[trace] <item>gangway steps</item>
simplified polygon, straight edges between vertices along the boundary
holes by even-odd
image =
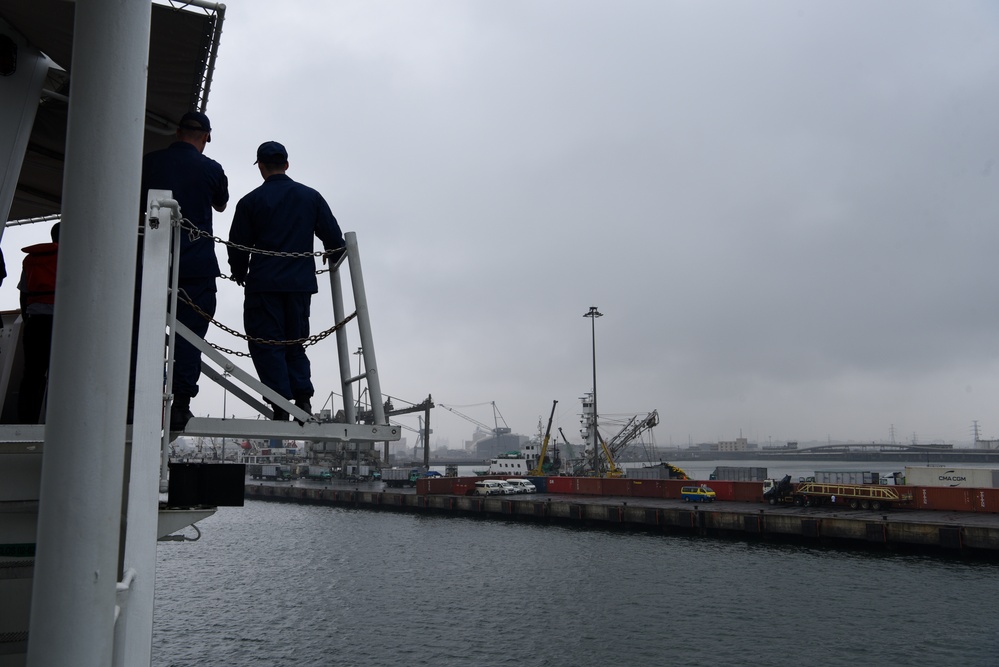
[[[222,419],[193,417],[188,423],[182,434],[186,436],[219,437],[257,439],[275,439],[348,442],[354,441],[369,442],[395,441],[401,438],[401,428],[395,425],[359,424],[306,422],[301,425],[293,421],[275,421],[263,419]]]
[[[1,616],[2,622],[0,629],[0,655],[9,656],[24,654],[27,649],[28,632],[26,628],[28,619],[27,596],[29,594],[34,572],[34,558],[5,558],[0,560],[0,600],[17,601],[24,600],[13,608],[6,608]]]
[[[28,631],[24,631],[4,632],[0,632],[0,655],[14,655],[25,654],[27,650]]]

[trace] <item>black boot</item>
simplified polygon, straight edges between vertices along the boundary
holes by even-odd
[[[295,406],[307,413],[311,418],[312,414],[312,409],[311,404],[310,397],[300,397],[295,399]],[[296,417],[296,421],[301,425],[304,423]]]
[[[175,396],[171,407],[170,418],[170,432],[177,432],[185,430],[188,421],[194,416],[190,410],[190,405],[191,397],[185,396]]]
[[[272,406],[273,412],[272,420],[277,421],[288,421],[290,417],[289,412],[281,408],[276,406]]]

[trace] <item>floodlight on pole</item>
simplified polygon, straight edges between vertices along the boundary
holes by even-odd
[[[597,393],[596,370],[595,337],[595,319],[604,316],[598,310],[597,306],[591,306],[588,312],[582,315],[591,319],[592,360],[593,378],[592,394],[593,398],[593,466],[594,474],[598,476],[600,471],[599,460],[597,418]]]

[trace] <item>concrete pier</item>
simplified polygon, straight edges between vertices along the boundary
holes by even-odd
[[[999,556],[999,514],[898,510],[875,512],[823,507],[809,508],[734,502],[690,504],[677,500],[539,494],[496,496],[421,495],[409,492],[269,484],[247,484],[244,491],[247,499],[337,506],[368,510],[391,511],[569,525],[760,541],[788,541],[806,544],[860,548],[906,549],[979,555],[991,558]]]

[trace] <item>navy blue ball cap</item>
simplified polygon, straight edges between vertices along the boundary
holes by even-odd
[[[179,127],[189,130],[202,131],[211,132],[211,126],[209,118],[204,113],[198,112],[188,112],[180,119]]]
[[[257,159],[254,164],[260,163],[271,164],[282,164],[288,161],[288,153],[283,145],[275,141],[268,141],[261,144],[257,150]]]

